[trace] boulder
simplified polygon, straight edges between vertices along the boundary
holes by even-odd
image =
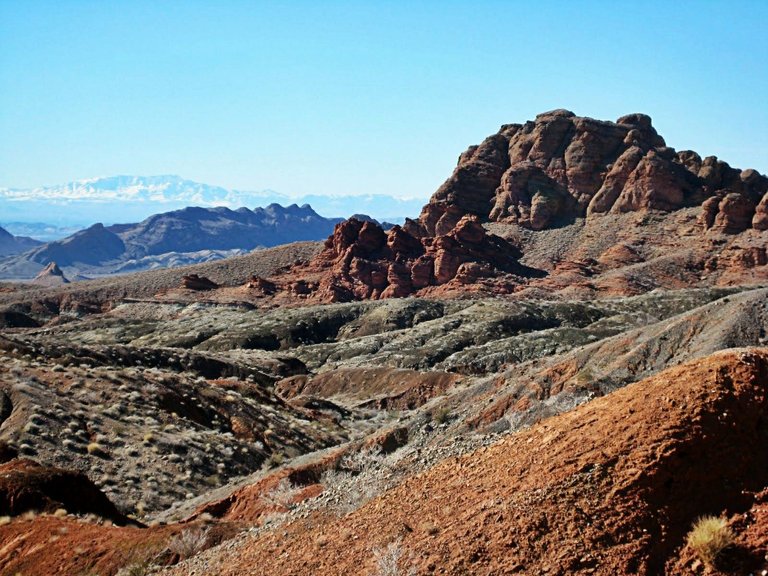
[[[756,208],[756,210],[752,220],[752,227],[758,230],[768,230],[768,193],[766,193]]]
[[[191,274],[182,276],[182,288],[197,291],[203,291],[214,290],[220,286],[206,277],[195,274]]]
[[[711,229],[730,234],[739,233],[752,226],[752,220],[755,213],[755,204],[750,200],[746,194],[736,192],[732,192],[725,195],[718,205],[718,211]]]

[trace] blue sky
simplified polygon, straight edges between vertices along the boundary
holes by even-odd
[[[246,190],[270,188],[290,195],[375,193],[427,198],[450,173],[460,152],[506,123],[526,121],[542,111],[563,107],[580,114],[608,120],[635,111],[648,113],[670,146],[716,155],[738,167],[768,171],[768,42],[765,36],[768,2],[455,2],[348,2],[158,1],[0,0],[0,187],[33,187],[110,174],[177,174],[193,180]]]

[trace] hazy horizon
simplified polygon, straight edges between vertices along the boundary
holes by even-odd
[[[475,4],[426,2],[410,6],[380,2],[280,3],[219,2],[111,3],[0,0],[0,187],[25,189],[56,185],[97,176],[171,174],[236,190],[271,189],[290,196],[377,194],[426,199],[451,172],[460,153],[506,123],[523,122],[548,109],[567,108],[579,115],[611,120],[631,112],[648,113],[670,146],[716,156],[736,167],[768,171],[768,112],[762,100],[768,91],[768,45],[762,40],[768,5],[761,2],[648,3],[641,5],[551,2],[529,5],[499,2]]]

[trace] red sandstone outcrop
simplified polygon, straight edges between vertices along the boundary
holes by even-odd
[[[750,227],[756,208],[755,204],[746,194],[738,192],[732,192],[725,195],[718,204],[718,210],[712,228],[727,233],[738,233],[743,231]]]
[[[676,152],[657,134],[648,115],[632,114],[620,118],[614,123],[579,117],[566,110],[557,110],[536,116],[536,121],[503,126],[499,132],[463,153],[453,174],[434,194],[417,221],[407,221],[404,229],[416,236],[446,235],[467,213],[490,221],[514,223],[536,230],[553,227],[576,218],[611,212],[616,213],[647,210],[671,211],[708,202],[702,222],[708,228],[727,233],[738,233],[752,226],[762,230],[768,227],[768,211],[761,201],[768,190],[768,179],[754,170],[738,170],[712,156],[703,159],[693,151]],[[720,198],[716,206],[713,197]]]
[[[326,241],[324,250],[308,266],[295,268],[290,275],[310,275],[320,273],[321,277],[317,285],[303,280],[282,284],[295,294],[305,294],[320,301],[347,301],[357,299],[375,299],[407,296],[425,288],[442,286],[454,282],[458,284],[472,284],[483,278],[492,278],[512,274],[523,274],[525,269],[517,263],[520,250],[501,238],[486,232],[476,216],[464,216],[445,234],[418,238],[398,225],[386,232],[377,224],[351,219],[337,225],[333,235]],[[302,290],[297,292],[296,286],[303,281]]]
[[[667,145],[645,114],[631,114],[610,122],[578,117],[566,110],[554,110],[523,124],[510,124],[462,154],[452,175],[434,194],[417,219],[385,231],[378,223],[351,218],[337,226],[321,251],[310,262],[297,264],[268,279],[253,277],[243,287],[253,295],[285,301],[329,302],[479,292],[505,294],[527,288],[561,291],[574,297],[596,292],[636,294],[657,286],[676,288],[695,282],[739,283],[739,266],[746,271],[753,260],[760,269],[749,273],[748,282],[765,275],[759,255],[738,249],[727,255],[729,276],[722,278],[717,256],[706,251],[721,252],[729,241],[717,238],[724,234],[734,237],[751,229],[747,247],[760,246],[759,231],[768,229],[768,179],[754,170],[738,170],[712,156],[704,158],[692,151],[676,151]],[[563,236],[554,231],[539,236],[498,224],[513,224],[535,231],[563,228]],[[582,234],[565,228],[577,218],[587,218]],[[202,279],[187,277],[184,286],[199,290],[214,288],[200,285]],[[529,267],[519,264],[523,246]],[[540,271],[549,271],[549,277],[537,283],[529,278],[548,275]]]
[[[252,276],[246,283],[245,287],[260,293],[266,296],[274,294],[278,287],[272,282],[261,277],[257,276]]]
[[[768,193],[766,193],[756,208],[752,223],[752,227],[757,230],[764,230],[768,229]]]

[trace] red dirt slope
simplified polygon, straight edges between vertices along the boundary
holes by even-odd
[[[373,548],[401,541],[403,574],[412,566],[418,574],[482,575],[517,574],[688,574],[695,569],[693,556],[683,548],[686,534],[695,518],[703,514],[728,515],[737,536],[737,546],[729,553],[730,573],[745,574],[765,568],[767,524],[764,493],[768,481],[768,348],[724,352],[676,367],[546,421],[468,456],[446,460],[422,475],[413,477],[344,518],[314,517],[220,550],[213,550],[171,570],[171,574],[268,575],[375,574]]]

